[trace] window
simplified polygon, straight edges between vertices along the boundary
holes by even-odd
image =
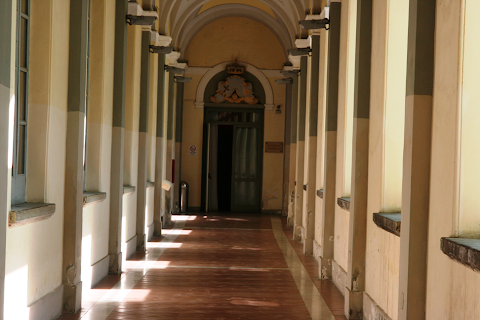
[[[16,101],[14,145],[12,176],[12,204],[25,203],[26,177],[27,138],[28,120],[28,80],[29,52],[30,0],[18,0],[17,7],[17,27],[16,50]]]

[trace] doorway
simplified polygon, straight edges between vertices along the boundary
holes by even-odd
[[[227,108],[205,108],[204,139],[203,168],[202,179],[202,208],[207,212],[260,212],[261,204],[263,149],[263,109],[247,109],[231,107]]]

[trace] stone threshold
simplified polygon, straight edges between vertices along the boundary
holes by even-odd
[[[145,188],[149,189],[154,188],[154,184],[155,186],[154,182],[148,181],[147,182],[147,187]]]
[[[470,267],[471,268],[476,271],[480,271],[480,239],[456,238],[452,238],[442,237],[440,242],[440,246],[443,253],[450,257],[450,258]]]
[[[338,206],[347,211],[350,211],[350,197],[340,197],[342,198],[337,198],[337,202]]]
[[[84,207],[88,205],[101,202],[105,200],[106,198],[106,193],[104,192],[89,192],[85,191],[84,193],[83,191],[83,205]]]
[[[9,227],[16,227],[39,221],[45,220],[51,217],[55,213],[56,205],[47,203],[22,203],[24,204],[13,205],[9,213]]]
[[[319,189],[318,191],[317,189],[317,195],[318,197],[323,199],[324,190],[323,189]]]
[[[136,187],[134,186],[130,186],[126,185],[124,186],[123,187],[123,195],[129,195],[134,193],[136,189]]]
[[[401,213],[374,213],[373,216],[373,220],[376,225],[385,230],[397,236],[400,236],[401,226]]]

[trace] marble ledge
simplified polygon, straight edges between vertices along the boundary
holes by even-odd
[[[337,203],[339,207],[347,211],[350,211],[350,197],[340,197],[342,198],[337,198]]]
[[[88,205],[101,202],[105,200],[106,198],[106,193],[104,192],[89,192],[85,191],[84,193],[83,191],[83,205],[84,207]]]
[[[450,258],[467,266],[478,272],[480,269],[480,239],[460,238],[451,238],[443,237],[440,241],[440,246],[443,253],[450,257]]]
[[[9,220],[8,218],[9,227],[16,227],[48,219],[55,213],[56,208],[56,204],[44,203],[22,203],[24,204],[12,205],[11,209],[9,213]]]
[[[373,220],[376,225],[381,228],[388,232],[389,232],[397,236],[400,236],[401,226],[401,213],[374,213],[373,216]]]
[[[124,196],[133,194],[135,192],[136,188],[135,186],[130,186],[126,185],[124,186],[123,187],[123,194]]]

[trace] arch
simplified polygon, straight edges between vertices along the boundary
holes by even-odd
[[[239,62],[243,67],[245,65],[246,71],[250,73],[258,79],[262,85],[265,95],[265,103],[264,105],[266,110],[270,111],[274,111],[274,101],[273,90],[270,83],[268,79],[262,71],[254,66],[247,63]],[[207,86],[211,79],[217,74],[225,70],[226,66],[232,64],[232,62],[226,62],[217,65],[210,69],[202,78],[197,88],[196,95],[195,104],[196,108],[201,109],[204,107],[204,93]]]
[[[176,46],[181,48],[182,55],[181,58],[183,59],[190,43],[198,33],[209,24],[219,19],[229,17],[243,17],[251,19],[260,23],[267,27],[276,37],[284,50],[285,58],[288,59],[287,50],[293,47],[293,43],[295,36],[289,32],[288,28],[282,23],[272,17],[268,14],[261,10],[250,6],[238,4],[229,4],[211,8],[197,16],[191,18],[182,25],[180,29],[175,29],[172,34],[172,38],[176,39]]]

